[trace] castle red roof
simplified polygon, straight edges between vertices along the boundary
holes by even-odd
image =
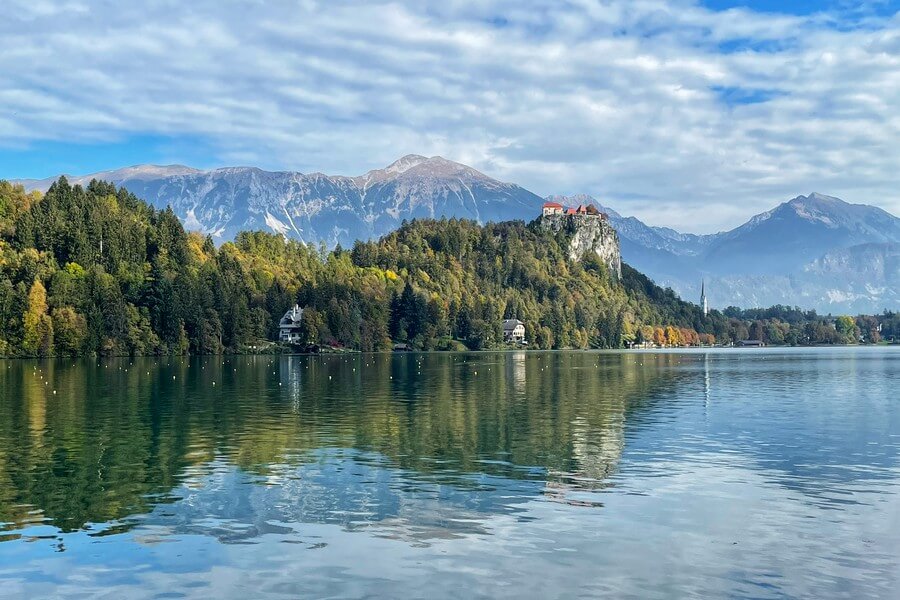
[[[548,201],[543,204],[544,209],[545,208],[562,208],[564,207],[560,204],[556,202]]]

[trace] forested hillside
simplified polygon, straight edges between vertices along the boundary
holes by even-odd
[[[697,331],[712,331],[712,321],[703,319],[697,307],[683,302],[626,266],[621,283],[598,260],[567,261],[564,240],[518,221],[481,226],[466,220],[412,221],[378,242],[358,242],[351,250],[315,248],[268,233],[244,233],[217,249],[209,238],[187,232],[171,210],[157,211],[125,190],[96,180],[85,187],[71,186],[63,177],[41,196],[0,181],[0,354],[10,356],[97,354],[210,353],[241,350],[275,338],[278,319],[295,301],[308,308],[302,321],[308,342],[366,350],[388,349],[393,339],[426,349],[466,346],[475,349],[501,346],[503,317],[522,319],[533,347],[618,347],[657,329],[679,343],[698,342]]]

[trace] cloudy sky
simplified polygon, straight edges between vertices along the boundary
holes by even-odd
[[[817,191],[900,213],[900,1],[680,0],[531,0],[367,2],[299,0],[238,2],[147,0],[138,4],[84,0],[5,0],[0,27],[0,178],[45,177],[62,172],[81,174],[139,163],[180,163],[200,167],[235,165],[352,175],[383,166],[406,153],[446,156],[541,194],[588,192],[623,213],[688,231],[708,232],[731,227],[791,196]]]

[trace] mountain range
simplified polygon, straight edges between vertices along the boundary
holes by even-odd
[[[623,259],[661,285],[672,287],[684,298],[698,299],[701,279],[705,281],[710,306],[722,308],[729,305],[747,307],[789,304],[826,312],[872,312],[900,308],[900,219],[877,207],[848,203],[834,197],[813,193],[791,199],[731,230],[709,235],[697,235],[646,224],[636,218],[624,216],[587,195],[547,197],[566,205],[593,203],[607,213],[620,238]],[[205,171],[188,167],[143,165],[69,178],[70,182],[85,184],[96,177],[122,186],[160,208],[170,205],[189,228],[203,231],[223,242],[242,230],[265,229],[308,242],[350,246],[355,240],[376,238],[396,228],[403,220],[446,216],[473,219],[480,222],[535,218],[545,199],[517,185],[501,182],[465,165],[439,157],[407,155],[386,167],[353,177],[266,171],[253,167],[231,167]],[[57,176],[42,180],[18,180],[28,189],[47,190]]]
[[[325,175],[321,173],[271,172],[252,167],[233,167],[204,171],[182,166],[137,166],[79,177],[69,177],[70,182],[85,184],[95,177],[120,185],[159,208],[169,204],[188,227],[206,232],[221,240],[229,239],[242,230],[269,230],[304,241],[349,246],[357,239],[377,238],[397,228],[404,219],[456,216],[483,222],[529,217],[539,212],[542,201],[540,197],[516,185],[499,182],[467,166],[438,157],[407,155],[386,167],[354,177]],[[57,177],[47,179],[18,181],[28,189],[46,190]]]

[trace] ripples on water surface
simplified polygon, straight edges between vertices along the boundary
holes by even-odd
[[[221,598],[319,597],[684,597],[897,597],[900,581],[900,350],[884,348],[664,353],[505,353],[0,362],[0,597]]]

